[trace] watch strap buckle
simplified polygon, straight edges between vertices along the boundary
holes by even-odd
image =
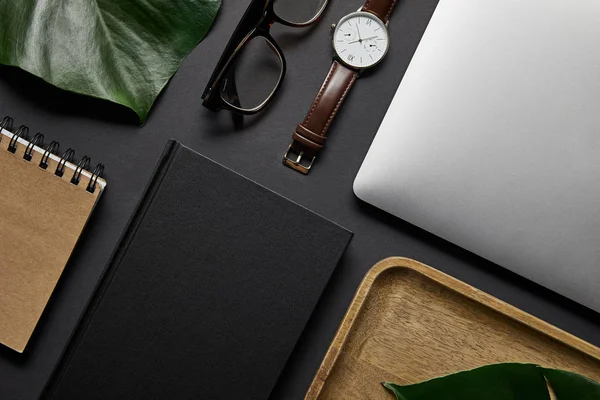
[[[316,158],[314,155],[310,160],[308,164],[302,162],[309,159],[304,157],[304,151],[300,151],[294,159],[290,157],[292,150],[292,145],[291,143],[283,157],[283,164],[293,169],[306,175],[310,172]]]

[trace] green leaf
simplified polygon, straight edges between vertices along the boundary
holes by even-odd
[[[551,369],[542,369],[545,377],[546,377],[559,400],[569,400],[573,399],[580,400],[596,400],[600,399],[600,384],[586,377],[570,372]]]
[[[542,368],[532,364],[526,364],[506,363],[487,366],[442,377],[414,385],[401,386],[390,383],[383,383],[384,386],[395,394],[398,400],[482,400],[550,400],[550,395],[546,378],[559,400],[600,400],[600,384],[580,375],[565,371]]]
[[[550,400],[550,398],[544,378],[535,365],[525,364],[499,364],[457,373],[418,384],[406,386],[399,386],[385,383],[384,386],[393,391],[399,400],[471,400]]]
[[[60,88],[82,94],[104,99],[127,106],[136,112],[143,124],[154,101],[188,54],[205,36],[212,24],[221,4],[221,0],[0,0],[0,63],[19,67]]]

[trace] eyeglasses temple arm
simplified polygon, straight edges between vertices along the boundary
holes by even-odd
[[[237,107],[241,107],[241,103],[239,99],[235,77],[235,70],[232,68],[225,79],[223,85],[224,90],[228,95],[228,97],[233,105]],[[241,129],[243,126],[244,115],[236,113],[232,113],[232,118],[234,125],[236,129]]]

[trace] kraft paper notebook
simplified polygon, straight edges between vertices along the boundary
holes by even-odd
[[[332,274],[352,236],[350,231],[314,213],[171,140],[103,276],[96,292],[43,396],[52,399],[145,399],[267,400]]]
[[[47,145],[43,144],[43,135],[39,134],[27,141],[28,127],[22,126],[13,131],[11,118],[5,117],[0,124],[0,343],[19,352],[23,352],[51,296],[89,216],[107,183],[100,178],[103,168],[100,163],[93,172],[86,171],[91,159],[84,156],[77,165],[71,163],[75,152],[70,149],[58,156],[59,144],[54,141]]]

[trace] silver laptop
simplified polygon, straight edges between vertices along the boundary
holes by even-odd
[[[354,191],[359,198],[600,312],[600,0],[441,0],[354,183]]]

